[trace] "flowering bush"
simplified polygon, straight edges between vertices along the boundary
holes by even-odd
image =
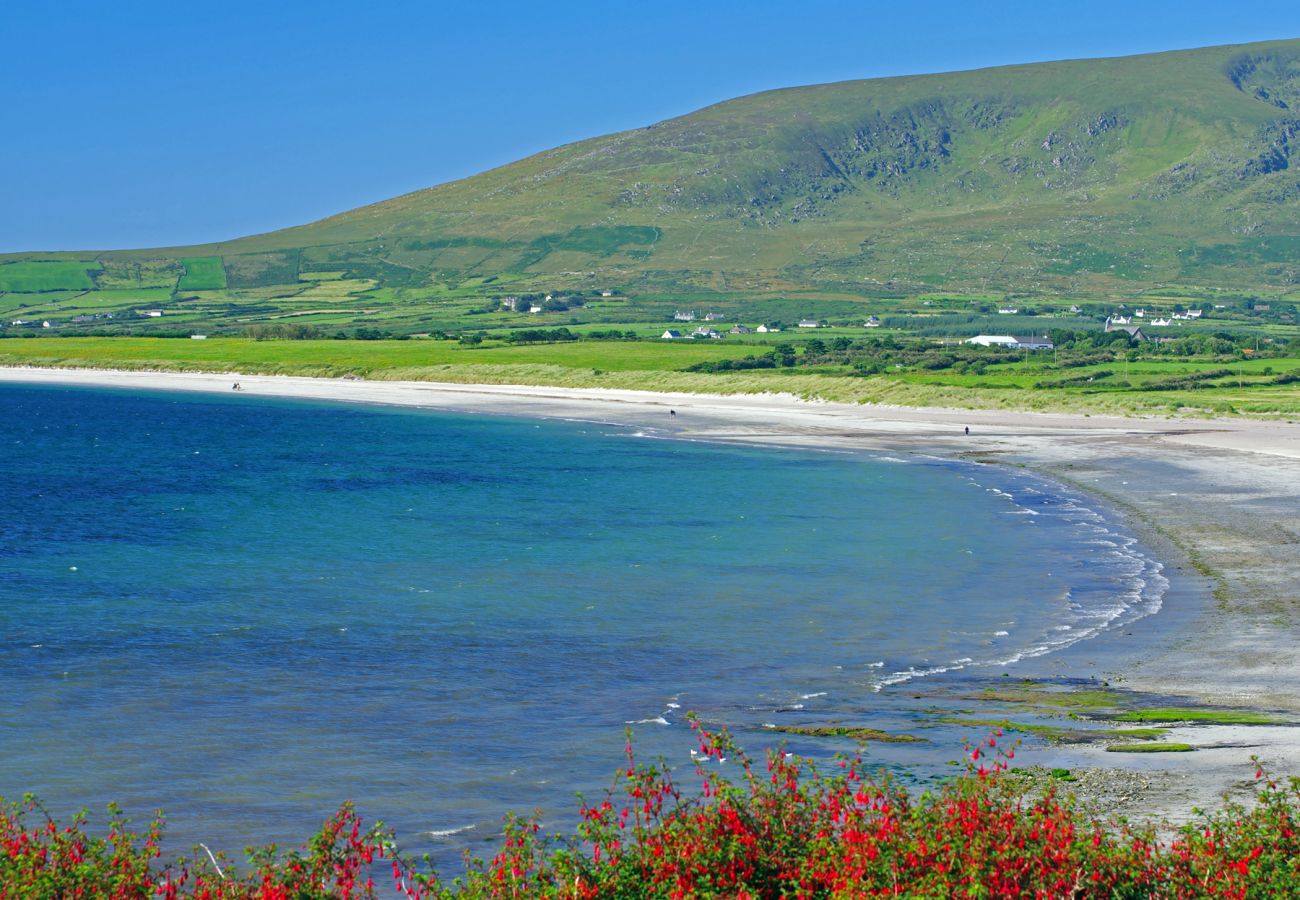
[[[1052,788],[1038,792],[1007,772],[1016,749],[999,746],[1000,731],[969,751],[967,776],[915,797],[885,776],[872,776],[858,759],[841,761],[830,776],[781,750],[769,753],[764,768],[755,767],[724,735],[699,730],[701,793],[688,799],[675,786],[666,767],[636,766],[629,746],[621,800],[584,807],[577,841],[538,838],[536,823],[515,820],[507,830],[507,848],[451,889],[430,886],[430,897],[612,897],[859,898],[887,896],[922,898],[981,897],[1231,898],[1300,896],[1300,845],[1294,829],[1300,810],[1300,780],[1283,789],[1273,780],[1264,781],[1258,804],[1249,810],[1235,806],[1179,831],[1173,842],[1161,843],[1150,826],[1135,829],[1096,821],[1078,802]],[[737,784],[722,776],[724,758],[740,773]]]
[[[84,898],[195,900],[307,900],[311,898],[372,898],[377,896],[371,869],[375,861],[390,852],[391,840],[379,825],[363,831],[361,820],[348,805],[327,822],[302,850],[281,854],[274,845],[249,852],[250,870],[239,874],[222,856],[210,854],[161,866],[157,865],[163,822],[156,817],[143,836],[129,830],[119,810],[111,806],[107,837],[92,837],[84,831],[85,813],[76,815],[69,825],[59,827],[30,796],[23,803],[0,807],[0,900],[38,900]],[[409,864],[394,863],[394,876],[401,883]]]
[[[82,816],[61,829],[32,801],[0,810],[0,898],[369,898],[390,893],[413,900],[428,898],[859,898],[887,896],[930,898],[1102,898],[1284,897],[1300,895],[1300,780],[1283,787],[1258,770],[1261,792],[1253,808],[1230,806],[1160,841],[1152,829],[1102,823],[1056,789],[1036,790],[1007,772],[1015,747],[1002,747],[997,732],[969,751],[968,775],[916,796],[886,776],[872,776],[858,759],[840,761],[829,775],[780,750],[768,754],[765,764],[753,764],[726,736],[698,728],[697,789],[680,789],[666,765],[637,765],[628,746],[628,763],[607,799],[584,806],[575,836],[544,835],[535,819],[508,819],[503,847],[490,861],[469,861],[465,876],[448,883],[395,851],[390,832],[377,825],[365,830],[351,807],[343,807],[303,849],[283,855],[274,846],[250,854],[247,872],[209,854],[164,865],[158,863],[159,820],[142,835],[130,833],[120,815],[113,810],[107,838],[87,837]]]

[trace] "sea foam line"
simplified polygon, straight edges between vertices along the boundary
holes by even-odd
[[[471,823],[466,825],[452,828],[437,830],[429,830],[422,833],[434,839],[442,839],[470,831],[476,829],[476,825]]]
[[[1019,510],[1058,516],[1074,529],[1091,533],[1092,537],[1078,542],[1082,546],[1090,546],[1105,554],[1104,569],[1120,582],[1114,603],[1086,608],[1067,590],[1062,598],[1076,619],[1072,623],[1052,626],[1033,643],[1003,657],[977,660],[962,658],[931,666],[909,666],[872,679],[870,683],[874,692],[915,679],[976,666],[1003,666],[1055,652],[1096,636],[1111,628],[1128,624],[1160,611],[1169,582],[1162,563],[1145,555],[1141,550],[1137,539],[1121,531],[1079,497],[1063,492],[1052,495],[1035,488],[1020,488],[1019,493],[1032,493],[1038,497],[1059,498],[1057,503],[1039,501],[1040,510],[1031,510],[1019,501],[1014,493],[993,487],[987,487],[971,477],[970,482],[1006,500]],[[1006,636],[1006,631],[999,631],[997,636]]]

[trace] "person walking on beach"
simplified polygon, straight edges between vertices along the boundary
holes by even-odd
[[[965,426],[964,432],[967,436],[970,434],[970,430],[969,426]]]

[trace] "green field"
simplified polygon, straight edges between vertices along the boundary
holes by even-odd
[[[1114,390],[1096,391],[1086,382],[1058,388],[1034,388],[1032,379],[1041,379],[1042,371],[1027,373],[1024,361],[999,362],[983,375],[928,377],[901,368],[862,378],[845,367],[821,366],[702,373],[686,368],[767,352],[765,346],[706,341],[584,341],[527,345],[466,346],[451,340],[260,340],[215,337],[204,341],[156,338],[32,338],[0,340],[0,365],[31,365],[326,376],[359,375],[369,379],[598,387],[722,394],[776,392],[837,401],[962,408],[1056,410],[1118,414],[1195,415],[1239,414],[1266,417],[1300,417],[1300,356],[1240,361],[1228,377],[1217,376],[1176,390],[1149,390],[1139,382]],[[1224,371],[1220,360],[1180,361],[1150,360],[1140,363],[1150,378],[1180,378]],[[1033,365],[1065,374],[1042,357]],[[1279,375],[1296,374],[1295,383],[1274,384]]]
[[[73,260],[27,261],[19,260],[0,264],[0,291],[13,292],[39,292],[69,290],[88,290],[95,286],[89,273],[100,268],[99,264],[92,260]]]
[[[180,260],[185,272],[177,284],[177,289],[187,291],[210,290],[218,290],[227,288],[227,281],[222,259],[218,257],[187,257]]]
[[[671,372],[700,361],[738,357],[748,352],[747,348],[715,342],[614,343],[590,342],[520,346],[502,346],[484,349],[465,347],[453,341],[410,340],[406,341],[258,341],[214,338],[203,341],[148,338],[41,338],[0,342],[0,358],[87,360],[103,366],[140,367],[154,364],[210,367],[216,370],[264,371],[270,369],[328,369],[340,372],[376,373],[388,370],[445,366],[551,366],[556,368],[618,372]]]

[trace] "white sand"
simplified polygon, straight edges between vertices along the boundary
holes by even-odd
[[[1170,444],[1252,452],[1300,459],[1300,425],[1249,420],[1214,420],[1135,418],[990,410],[926,409],[805,401],[783,394],[729,396],[506,385],[467,385],[424,382],[364,381],[277,376],[143,372],[70,369],[0,368],[0,381],[228,393],[237,379],[246,394],[370,403],[501,414],[569,418],[668,428],[697,437],[817,444],[879,440],[883,445],[901,438],[924,439],[963,450],[986,449],[990,440],[1003,448],[1125,436],[1131,439],[1156,438]],[[967,425],[972,429],[971,441],[964,440]],[[678,414],[669,420],[670,408]]]

